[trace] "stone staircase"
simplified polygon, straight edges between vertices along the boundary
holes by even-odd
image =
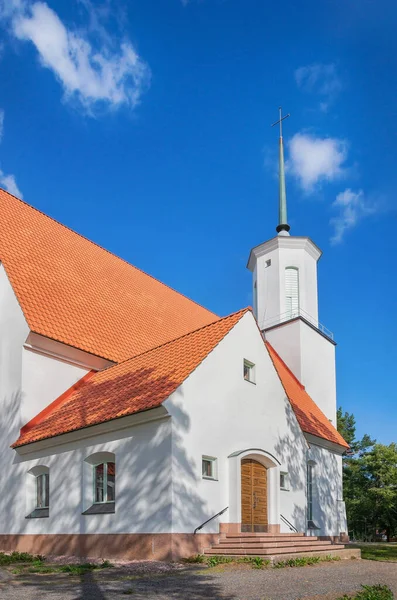
[[[237,534],[221,534],[219,541],[210,548],[205,550],[204,554],[209,556],[213,555],[234,556],[261,556],[265,558],[283,560],[290,558],[301,556],[314,556],[337,555],[343,558],[360,557],[360,552],[353,549],[346,549],[346,545],[339,543],[334,543],[328,540],[321,540],[315,536],[307,536],[302,533],[274,534],[262,533],[239,533]]]

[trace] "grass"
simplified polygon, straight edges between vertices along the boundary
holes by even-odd
[[[0,552],[0,566],[4,566],[22,563],[31,563],[43,560],[43,557],[39,555],[35,556],[28,553],[12,552],[11,554],[7,554],[3,552]]]
[[[208,557],[201,554],[198,554],[185,559],[184,558],[184,562],[190,564],[205,564],[209,567],[215,567],[219,565],[225,564],[236,563],[243,563],[252,565],[253,568],[257,568],[259,569],[270,565],[270,561],[258,556],[232,557],[220,555],[208,556]]]
[[[375,586],[362,586],[363,589],[359,593],[352,597],[346,595],[338,599],[341,600],[393,600],[394,596],[390,588],[386,586],[377,585]]]
[[[12,571],[13,574],[34,573],[42,574],[55,573],[68,573],[71,575],[81,575],[87,572],[100,569],[109,568],[113,566],[109,561],[105,560],[99,564],[90,563],[61,565],[50,565],[45,563],[44,557],[39,555],[35,556],[28,553],[23,553],[15,552],[7,554],[0,552],[0,566],[16,566]]]
[[[222,564],[239,563],[250,564],[254,568],[259,569],[270,566],[271,562],[270,561],[259,556],[231,557],[227,556],[217,555],[207,557],[201,554],[197,554],[184,560],[184,562],[191,564],[205,564],[209,567],[215,567]],[[328,555],[324,557],[301,557],[277,562],[273,564],[273,568],[298,567],[309,566],[323,562],[329,562],[341,560],[339,556],[334,556]]]
[[[384,543],[380,544],[366,543],[361,544],[354,544],[353,548],[354,547],[361,548],[361,553],[362,559],[382,561],[386,561],[397,562],[397,543],[391,544]]]

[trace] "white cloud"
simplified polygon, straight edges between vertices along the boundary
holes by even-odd
[[[0,187],[4,188],[11,193],[18,197],[22,199],[23,196],[16,182],[14,175],[10,174],[9,175],[5,174],[3,170],[0,167]],[[0,108],[0,143],[2,140],[4,129],[4,110]]]
[[[303,66],[295,70],[295,79],[298,86],[304,92],[315,94],[323,98],[319,105],[320,111],[327,112],[329,106],[340,92],[342,88],[342,83],[338,74],[336,66],[334,63],[327,64],[315,63],[314,64]]]
[[[339,211],[338,216],[331,218],[330,223],[334,231],[330,240],[333,245],[341,243],[347,230],[354,228],[363,218],[372,214],[377,210],[376,204],[372,203],[365,199],[363,190],[352,191],[349,187],[337,195],[336,200],[332,203],[333,208]]]
[[[0,187],[2,187],[15,196],[21,199],[23,199],[22,193],[18,187],[14,175],[6,175],[0,168]]]
[[[310,193],[314,191],[317,185],[325,181],[334,181],[344,176],[346,172],[344,165],[347,158],[347,142],[341,139],[326,137],[318,137],[305,133],[297,133],[291,139],[288,144],[289,152],[289,159],[287,163],[287,168],[297,179],[300,185],[305,192]]]
[[[91,27],[84,30],[74,30],[67,28],[56,13],[45,2],[33,2],[18,0],[13,0],[12,12],[7,1],[8,13],[3,10],[3,19],[10,21],[12,34],[21,41],[31,42],[36,48],[41,65],[51,70],[62,85],[66,99],[76,100],[90,112],[100,105],[115,109],[125,104],[133,109],[139,102],[142,94],[150,83],[150,69],[139,56],[131,43],[126,40],[116,44],[103,27],[100,36],[96,35],[99,29],[99,13],[95,12],[90,2],[83,3],[87,10],[92,11],[89,15]]]

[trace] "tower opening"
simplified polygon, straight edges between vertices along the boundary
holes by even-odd
[[[285,270],[285,296],[286,316],[288,320],[299,315],[299,270],[295,267],[287,267]]]

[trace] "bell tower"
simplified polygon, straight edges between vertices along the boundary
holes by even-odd
[[[247,267],[253,274],[253,309],[259,326],[265,337],[278,353],[331,422],[336,426],[335,346],[332,333],[319,323],[318,311],[317,263],[323,253],[310,238],[290,235],[290,229],[287,218],[287,210],[282,123],[289,115],[282,117],[280,106],[280,118],[274,125],[280,125],[279,148],[279,222],[276,228],[277,236],[253,248],[250,254]]]

